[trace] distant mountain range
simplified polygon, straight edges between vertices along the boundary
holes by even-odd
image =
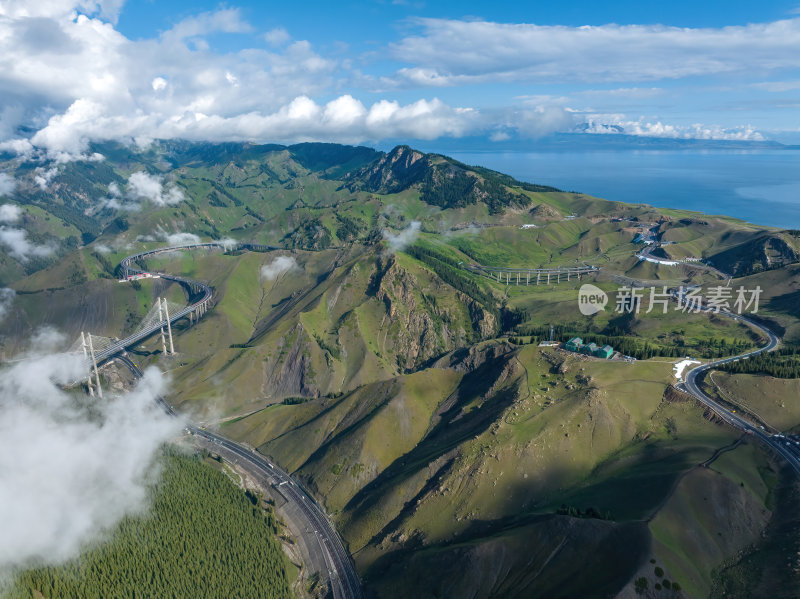
[[[799,145],[787,145],[773,140],[759,141],[662,138],[615,133],[603,134],[578,132],[572,133],[558,133],[536,139],[530,139],[513,136],[506,140],[494,141],[484,136],[440,139],[428,141],[420,140],[413,143],[414,147],[430,152],[462,152],[466,151],[489,152],[509,151],[520,152],[547,151],[586,151],[634,149],[673,150],[708,149],[719,150],[761,150],[765,149],[782,150],[800,149]],[[383,148],[388,149],[402,142],[398,140],[391,140],[379,145]]]

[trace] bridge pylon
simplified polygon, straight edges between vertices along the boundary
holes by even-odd
[[[89,360],[88,349],[88,345],[83,331],[81,331],[81,346],[83,353],[84,357],[87,361]],[[89,376],[87,385],[90,396],[94,398],[94,391],[92,383],[92,370],[90,366],[89,371]]]
[[[167,355],[165,334],[165,330],[163,324],[160,328],[160,332],[162,351],[162,355]],[[158,308],[158,316],[159,322],[163,322],[162,298],[159,297],[157,300]]]
[[[88,333],[88,338],[89,352],[91,357],[96,383],[97,392],[99,398],[103,398],[102,388],[100,384],[99,372],[95,353],[92,341],[92,337],[91,333]],[[91,379],[91,373],[90,375],[90,381]]]
[[[164,310],[167,326],[169,340],[170,354],[174,356],[175,352],[173,343],[173,339],[170,320],[167,301],[166,298],[162,298]],[[162,329],[162,337],[163,335],[163,327]]]

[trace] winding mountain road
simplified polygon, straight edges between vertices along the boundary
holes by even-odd
[[[729,424],[745,432],[758,438],[771,449],[786,460],[796,473],[800,476],[800,446],[781,435],[771,435],[762,428],[754,425],[705,394],[698,386],[697,379],[699,375],[714,368],[734,361],[743,360],[758,354],[774,350],[780,344],[780,338],[767,327],[744,316],[724,311],[718,313],[755,328],[765,335],[768,340],[764,346],[752,351],[700,365],[687,373],[684,382],[678,384],[677,388],[691,395],[706,406]],[[511,274],[534,274],[566,272],[562,269],[519,269],[462,264],[463,268],[484,274],[501,282],[505,273],[507,283],[512,280]],[[650,257],[650,252],[658,246],[653,243],[635,254],[641,260],[651,260],[655,262],[671,264],[674,262]],[[681,263],[710,271],[730,281],[731,276],[703,263],[680,261]],[[586,274],[597,272],[599,268],[589,265],[568,269],[577,274]],[[679,292],[673,291],[673,297],[680,302],[682,298]],[[653,239],[658,227],[650,228],[650,237]],[[702,311],[711,312],[708,308],[703,308]]]
[[[203,292],[201,298],[175,313],[170,315],[169,322],[173,323],[208,305],[213,296],[213,289],[205,283],[173,275],[157,273],[161,278],[173,281],[192,289],[199,289]],[[146,257],[168,252],[202,248],[207,249],[225,247],[220,243],[205,243],[199,244],[167,247],[146,251],[126,257],[120,263],[124,277],[133,274],[153,274],[131,265],[137,261]],[[160,330],[166,324],[166,320],[156,323],[110,345],[96,354],[97,362],[101,363],[107,360]]]
[[[788,441],[784,437],[770,434],[758,426],[754,425],[714,400],[703,392],[697,384],[698,376],[716,367],[736,361],[747,359],[755,355],[773,350],[780,344],[780,338],[767,327],[744,316],[723,311],[718,313],[750,326],[758,330],[766,336],[768,340],[765,345],[757,349],[735,356],[714,361],[695,367],[686,374],[684,383],[677,384],[677,388],[691,395],[706,406],[730,425],[758,438],[771,449],[786,460],[796,473],[800,476],[800,448]]]
[[[341,539],[322,508],[302,487],[293,477],[256,452],[223,436],[187,422],[186,427],[189,433],[209,443],[224,458],[241,466],[255,477],[275,489],[291,506],[294,519],[302,522],[293,532],[298,536],[302,536],[310,558],[318,563],[305,565],[313,572],[314,568],[330,586],[334,599],[362,599],[361,584],[352,561]],[[97,356],[99,363],[115,357],[138,379],[143,375],[141,371],[123,351],[166,326],[166,321],[161,321],[111,345]],[[173,323],[207,305],[213,297],[213,289],[205,283],[177,276],[158,273],[161,278],[174,281],[202,293],[201,298],[171,316],[169,320]],[[129,256],[122,260],[121,265],[125,274],[155,274],[132,265],[147,257],[161,253],[197,249],[205,249],[225,247],[223,243],[204,243],[189,245],[165,247]],[[179,416],[164,398],[159,397],[158,401],[170,416]]]
[[[785,459],[798,476],[800,476],[800,447],[787,440],[783,435],[773,435],[766,432],[762,427],[754,425],[716,401],[702,391],[697,383],[698,376],[715,368],[735,361],[744,360],[756,355],[774,350],[780,344],[780,338],[767,327],[743,315],[724,310],[713,313],[725,316],[759,331],[767,337],[767,343],[760,348],[738,355],[702,364],[689,371],[685,376],[684,382],[679,383],[676,387],[692,396],[707,407],[728,424],[758,438],[777,454]],[[635,255],[641,259],[646,259],[655,246],[651,245]],[[682,291],[673,291],[672,295],[680,304],[683,300]],[[730,276],[706,265],[700,265],[725,277],[730,281]],[[711,313],[710,308],[700,308],[703,312]],[[689,265],[696,266],[696,262]],[[656,232],[654,227],[651,231]]]
[[[340,537],[320,506],[298,483],[295,479],[259,454],[216,433],[188,424],[187,428],[190,433],[210,444],[227,460],[237,463],[278,491],[292,506],[304,521],[304,540],[307,547],[313,547],[313,539],[318,543],[317,559],[321,554],[322,562],[315,565],[330,586],[335,599],[362,598],[361,584],[352,562]],[[782,437],[770,434],[739,416],[704,393],[697,384],[697,376],[716,367],[775,349],[780,342],[778,336],[765,326],[743,316],[727,312],[719,313],[759,330],[769,339],[763,347],[735,356],[703,364],[689,371],[677,387],[705,405],[727,423],[757,438],[788,462],[795,472],[800,476],[800,449]],[[213,298],[213,289],[205,283],[173,275],[158,273],[160,277],[177,282],[202,295],[198,300],[169,316],[171,323],[194,313],[201,313]],[[150,256],[175,251],[226,247],[221,243],[204,243],[161,248],[129,256],[121,262],[125,274],[154,274],[133,265]],[[116,342],[97,355],[99,363],[107,360],[161,329],[167,323],[163,321]],[[137,377],[142,374],[132,361],[125,355],[118,357]],[[177,415],[163,398],[158,398],[168,414]],[[597,267],[585,267],[594,271]]]

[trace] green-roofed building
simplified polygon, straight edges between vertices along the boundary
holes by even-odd
[[[588,344],[584,345],[580,348],[580,352],[584,354],[590,355],[594,355],[598,348],[597,344],[593,342]]]
[[[571,339],[565,344],[565,348],[569,351],[576,352],[580,351],[583,344],[581,337],[576,337]]]
[[[595,351],[594,355],[599,358],[608,359],[612,356],[614,352],[613,347],[609,345],[604,346],[599,348]]]

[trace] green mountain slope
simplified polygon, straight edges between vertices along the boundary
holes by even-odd
[[[206,281],[214,288],[214,306],[199,323],[175,325],[177,357],[164,357],[155,338],[134,348],[135,360],[170,371],[172,406],[238,440],[245,441],[295,474],[333,516],[366,582],[368,595],[429,597],[634,596],[641,578],[652,588],[666,576],[695,597],[726,585],[722,570],[786,514],[771,498],[784,482],[774,461],[750,444],[732,447],[738,437],[674,389],[673,363],[687,355],[714,357],[761,342],[745,325],[721,317],[668,311],[622,316],[612,309],[585,317],[577,308],[578,289],[588,281],[611,293],[621,285],[721,285],[762,286],[762,316],[793,342],[800,333],[798,247],[793,232],[756,227],[736,220],[613,202],[517,181],[503,174],[401,146],[387,153],[332,144],[267,145],[158,142],[143,151],[110,143],[92,147],[106,158],[61,165],[44,192],[35,181],[36,168],[15,161],[3,165],[19,182],[11,201],[23,208],[23,226],[35,243],[52,243],[53,255],[34,263],[0,253],[0,277],[18,293],[0,327],[5,357],[25,349],[31,335],[46,323],[64,331],[67,345],[83,331],[117,338],[134,329],[159,296],[186,303],[186,290],[160,279],[121,284],[114,273],[121,258],[139,250],[195,240],[231,239],[264,245],[259,251],[180,250],[148,261],[148,268]],[[538,345],[553,325],[557,338],[574,335],[600,340],[641,358],[635,363],[584,358]],[[501,280],[464,267],[474,265],[526,268],[596,265],[600,273],[551,284],[521,277]],[[174,204],[133,199],[127,181],[143,171],[183,198]],[[712,260],[716,269],[695,262],[667,265],[638,260],[634,238],[650,230],[661,244],[657,256]],[[719,449],[731,450],[703,466]]]

